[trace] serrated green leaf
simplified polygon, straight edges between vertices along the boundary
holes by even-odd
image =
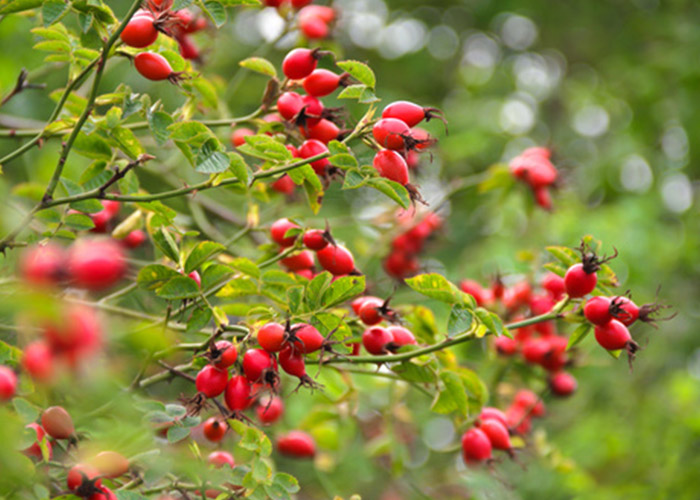
[[[8,2],[4,5],[0,7],[0,15],[2,15],[20,12],[36,8],[41,6],[44,0],[13,0]]]
[[[18,414],[24,422],[32,422],[36,421],[40,413],[40,409],[26,400],[19,397],[15,397],[12,401],[13,406]]]
[[[188,437],[191,431],[191,429],[187,427],[177,425],[169,428],[167,432],[167,438],[169,443],[175,443],[180,441]]]
[[[427,365],[420,365],[410,361],[406,361],[392,367],[391,370],[403,379],[411,382],[424,383],[432,383],[436,381],[437,377],[433,369]]]
[[[168,114],[162,111],[157,111],[153,112],[147,112],[147,118],[149,127],[154,138],[159,146],[164,145],[170,137],[170,133],[168,129],[174,122],[173,118]]]
[[[448,321],[447,330],[449,338],[450,337],[469,331],[472,325],[473,316],[470,308],[461,303],[457,303],[452,307]]]
[[[566,349],[568,350],[572,348],[584,340],[593,329],[593,325],[587,322],[585,322],[578,326],[574,331],[569,338]]]
[[[179,250],[171,235],[163,228],[160,228],[152,234],[154,242],[164,255],[174,262],[179,264]]]
[[[249,170],[247,165],[245,161],[242,156],[231,151],[228,155],[230,161],[229,168],[236,177],[245,186],[247,186],[249,181]]]
[[[449,414],[456,411],[461,415],[468,416],[468,399],[462,379],[455,373],[451,371],[444,371],[439,374],[441,383],[440,388],[431,406],[431,410],[436,413],[443,414]]]
[[[63,16],[67,11],[70,5],[66,2],[62,0],[45,0],[42,7],[42,17],[44,26],[50,26]]]
[[[354,84],[346,87],[338,94],[337,99],[359,99],[367,88],[366,85],[358,84]]]
[[[321,301],[325,308],[330,308],[336,305],[344,302],[364,292],[366,287],[365,280],[365,276],[346,276],[339,278],[330,284],[326,291],[323,295]]]
[[[99,160],[110,160],[112,155],[112,150],[108,142],[104,139],[95,134],[86,135],[85,133],[81,132],[77,136],[72,149],[79,154],[88,158]]]
[[[271,62],[264,58],[260,57],[250,57],[239,62],[240,66],[245,68],[274,78],[278,75],[274,66]]]
[[[116,144],[118,148],[126,154],[130,159],[135,159],[146,151],[131,130],[123,127],[115,127],[110,132],[110,136]]]
[[[261,274],[258,266],[254,262],[249,259],[243,257],[239,257],[232,260],[229,265],[235,269],[243,273],[256,278],[259,278]]]
[[[187,274],[195,270],[210,259],[225,250],[225,247],[221,244],[209,241],[203,241],[198,244],[192,249],[187,258],[184,267]]]
[[[217,28],[220,28],[226,22],[227,18],[226,11],[223,5],[219,1],[213,0],[207,0],[200,3],[200,7],[201,6],[204,13],[210,18]]]
[[[180,300],[193,298],[199,296],[200,290],[194,279],[184,276],[178,276],[169,280],[161,287],[156,292],[158,296],[167,300]]]
[[[84,214],[80,213],[72,213],[74,214],[69,214],[65,217],[64,222],[69,228],[79,231],[92,229],[96,226],[90,217]]]
[[[376,86],[376,79],[374,74],[370,67],[367,64],[354,60],[339,61],[336,65],[345,71],[358,81],[368,87],[373,88]]]
[[[402,208],[408,208],[411,204],[411,198],[406,188],[397,182],[380,177],[368,178],[365,184],[378,190],[399,204]]]
[[[435,273],[423,274],[405,280],[406,284],[414,290],[424,295],[437,300],[451,304],[462,304],[472,309],[475,305],[474,300],[471,296],[463,292],[443,276]]]
[[[355,157],[350,154],[344,153],[340,153],[329,157],[328,159],[331,164],[337,167],[345,169],[359,166]]]
[[[177,271],[169,267],[159,264],[152,264],[147,266],[146,266],[139,271],[137,278],[137,284],[145,289],[154,290],[160,287],[173,278],[181,276]]]

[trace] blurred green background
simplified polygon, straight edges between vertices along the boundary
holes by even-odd
[[[697,2],[648,0],[580,2],[520,1],[417,1],[348,0],[334,3],[342,11],[335,39],[330,44],[344,56],[368,62],[378,76],[378,96],[385,102],[400,98],[443,108],[449,121],[449,136],[438,122],[427,127],[441,139],[432,161],[425,160],[418,181],[426,197],[448,217],[446,227],[431,244],[422,262],[428,270],[442,270],[454,281],[467,277],[487,281],[498,270],[510,280],[537,267],[527,255],[542,257],[546,244],[576,246],[581,236],[590,233],[621,254],[612,266],[638,303],[652,302],[658,286],[662,300],[673,305],[679,316],[657,329],[637,324],[631,332],[643,347],[631,373],[624,360],[614,361],[590,339],[582,346],[584,366],[574,369],[580,388],[572,399],[549,404],[549,417],[537,423],[532,446],[513,463],[505,462],[488,471],[465,470],[456,453],[439,453],[434,445],[444,439],[445,448],[459,438],[448,433],[449,421],[429,413],[422,395],[410,392],[404,415],[401,404],[386,410],[388,421],[414,428],[411,446],[375,441],[379,454],[396,445],[392,478],[390,460],[362,458],[367,450],[360,439],[350,439],[340,454],[315,471],[310,465],[281,461],[280,468],[298,476],[304,489],[300,498],[328,498],[330,494],[360,493],[365,498],[463,498],[466,493],[484,499],[661,498],[694,499],[700,495],[700,349],[695,323],[700,319],[700,206],[697,199],[699,122],[694,118],[700,104],[700,68],[696,49],[700,44],[700,6]],[[270,48],[264,41],[275,37],[276,15],[273,11],[231,10],[229,23],[214,35],[197,35],[206,63],[200,70],[219,85],[228,107],[218,111],[224,116],[242,115],[256,107],[264,81],[262,77],[237,75],[237,61],[256,51],[278,63],[294,39]],[[444,181],[476,174],[532,145],[549,145],[563,178],[552,215],[535,208],[524,186],[481,194],[469,189],[441,205]],[[63,85],[66,70],[42,71],[43,54],[32,50],[35,19],[12,16],[0,21],[0,89],[10,90],[21,66],[52,89]],[[380,275],[379,255],[372,252],[373,232],[356,233],[354,227],[375,213],[369,203],[378,195],[331,190],[317,221],[354,214],[354,219],[337,224],[338,231],[360,255],[368,274]],[[3,233],[16,221],[8,191],[19,182],[47,180],[53,169],[58,143],[51,143],[4,167],[0,183]],[[167,84],[147,84],[123,60],[107,68],[105,90],[125,81],[136,92],[150,92],[173,110],[182,100]],[[43,121],[51,104],[45,91],[23,93],[1,109],[0,123],[6,127],[14,117]],[[360,415],[364,426],[395,396],[395,388],[358,379],[365,386]],[[481,345],[460,351],[467,364],[487,379],[499,360],[476,361]],[[301,395],[289,401],[288,426],[307,418],[308,396]],[[354,418],[327,424],[329,435],[354,435]],[[291,208],[274,203],[263,206],[263,220],[268,221]],[[309,210],[300,202],[291,209],[308,220]],[[13,141],[1,140],[0,154],[14,149]],[[392,284],[384,277],[375,286],[389,292]],[[78,173],[85,165],[76,159],[68,169]],[[141,183],[159,190],[155,180],[144,177]],[[12,259],[3,260],[4,274],[11,272]],[[128,2],[110,2],[117,13]]]

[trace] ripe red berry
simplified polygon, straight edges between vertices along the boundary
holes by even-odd
[[[494,346],[498,353],[504,356],[509,356],[513,355],[517,352],[519,347],[519,343],[517,340],[509,338],[505,336],[499,336],[494,341]]]
[[[632,339],[628,329],[623,323],[617,320],[612,320],[603,326],[596,326],[594,331],[595,337],[599,344],[604,348],[608,350],[617,350],[627,348]]]
[[[319,17],[313,16],[304,16],[299,18],[299,27],[301,31],[306,38],[312,40],[323,39],[329,36],[330,29],[327,23]]]
[[[290,271],[292,272],[304,269],[311,269],[314,265],[314,260],[313,253],[308,250],[302,250],[281,260],[280,263]]]
[[[272,189],[280,193],[284,194],[289,195],[293,193],[295,189],[295,184],[291,178],[286,174],[285,174],[271,184]]]
[[[197,270],[191,272],[187,275],[190,279],[194,280],[198,287],[201,287],[201,277]]]
[[[381,301],[382,300],[377,297],[369,296],[360,296],[352,301],[351,306],[355,314],[359,316],[359,312],[361,308],[365,301],[371,299],[375,299],[381,302]]]
[[[549,386],[553,394],[558,396],[565,397],[571,395],[577,389],[577,383],[575,378],[571,374],[564,372],[559,372],[552,375],[549,380]]]
[[[215,367],[221,369],[225,369],[233,365],[236,362],[238,355],[237,347],[230,342],[225,340],[215,342],[215,348],[217,355],[214,364]]]
[[[225,393],[225,401],[228,408],[232,411],[242,411],[248,408],[252,404],[253,400],[251,396],[251,386],[246,377],[242,375],[232,376],[227,385]]]
[[[503,304],[511,311],[519,308],[529,303],[532,298],[532,288],[527,281],[520,281],[511,287],[507,288],[504,292],[502,299]]]
[[[486,434],[493,448],[508,451],[512,449],[509,433],[506,425],[495,419],[487,419],[482,422],[479,428]]]
[[[611,303],[611,315],[626,326],[632,325],[640,316],[640,308],[629,298],[622,296],[612,298]]]
[[[335,18],[335,11],[332,7],[317,5],[312,5],[302,9],[299,13],[299,17],[303,18],[307,16],[312,17],[317,17],[327,23],[331,23]]]
[[[86,240],[77,241],[72,247],[69,253],[67,266],[74,285],[80,288],[96,291],[111,287],[123,277],[127,269],[127,265],[123,251],[118,243],[113,240]]]
[[[276,422],[280,419],[284,411],[284,404],[281,398],[273,396],[268,400],[261,400],[256,409],[257,416],[261,423],[268,425],[274,424]]]
[[[540,417],[544,416],[545,412],[544,402],[533,392],[526,389],[522,389],[517,392],[513,402],[513,406],[523,409],[529,412],[530,415],[534,417]]]
[[[315,69],[309,76],[304,79],[303,86],[306,92],[310,95],[317,97],[322,97],[330,94],[336,90],[341,83],[344,75],[338,75],[326,69]]]
[[[132,249],[138,248],[145,242],[146,238],[146,234],[143,230],[137,229],[128,233],[126,237],[121,240],[122,245],[127,248]]]
[[[287,336],[284,326],[278,323],[271,322],[266,324],[260,328],[257,334],[257,339],[261,348],[268,352],[279,352],[284,346]]]
[[[383,147],[394,150],[405,150],[405,142],[404,138],[410,134],[410,129],[406,123],[396,118],[385,118],[376,122],[373,128],[373,135],[376,141]]]
[[[48,344],[42,341],[35,341],[26,346],[22,359],[22,367],[35,379],[42,382],[46,382],[51,379],[54,373],[54,355]]]
[[[303,380],[309,379],[306,372],[304,358],[302,353],[291,345],[287,345],[279,354],[279,359],[280,365],[284,371],[290,375],[297,377]]]
[[[545,314],[550,312],[555,305],[554,300],[550,296],[540,295],[533,295],[529,302],[529,306],[531,311],[533,315],[540,315]]]
[[[411,331],[406,328],[402,326],[397,325],[393,325],[386,328],[391,334],[393,339],[392,341],[392,345],[395,349],[407,345],[414,345],[417,343],[415,337]]]
[[[514,405],[509,408],[506,413],[508,428],[521,435],[524,435],[530,432],[532,425],[531,414],[527,409]]]
[[[317,229],[313,230],[305,231],[303,238],[303,242],[305,246],[311,250],[317,251],[322,249],[326,247],[329,243],[325,235],[325,231]]]
[[[41,424],[47,434],[56,439],[68,439],[75,434],[75,428],[71,417],[65,409],[59,406],[53,406],[48,408],[42,413],[41,420]]]
[[[353,256],[345,247],[341,246],[329,245],[317,252],[317,257],[321,266],[332,274],[336,276],[346,275],[350,273],[355,269],[355,265]]]
[[[411,253],[400,251],[394,251],[383,261],[383,266],[387,274],[398,279],[402,279],[418,271],[420,266],[417,258]]]
[[[270,232],[272,240],[283,247],[288,247],[294,244],[297,237],[297,235],[286,236],[287,232],[292,229],[300,229],[298,225],[286,218],[282,218],[274,222],[270,227]]]
[[[211,417],[204,422],[202,428],[204,436],[210,441],[217,442],[221,441],[223,439],[228,428],[227,424],[225,422],[221,422],[215,417]]]
[[[134,64],[138,72],[147,79],[156,81],[165,80],[171,78],[175,75],[168,61],[161,54],[150,52],[143,52],[136,55],[134,59]]]
[[[578,263],[571,266],[567,271],[564,278],[564,282],[567,294],[572,298],[580,298],[593,291],[597,283],[597,276],[595,272],[589,273],[585,272],[583,263]]]
[[[529,339],[522,344],[522,357],[528,362],[534,364],[542,364],[545,357],[550,350],[549,344],[546,340],[539,338],[532,338],[534,339]]]
[[[18,381],[15,372],[7,366],[3,365],[0,365],[0,402],[8,400],[15,396]]]
[[[228,380],[228,373],[226,370],[222,370],[212,365],[206,365],[197,375],[195,381],[196,389],[207,397],[209,398],[213,398],[221,394],[226,388]]]
[[[97,488],[100,492],[99,493],[95,493],[89,496],[87,500],[117,500],[117,497],[112,490],[105,486],[101,486]]]
[[[310,4],[314,0],[291,0],[291,4],[293,8],[297,9],[301,9],[303,7]]]
[[[282,436],[278,437],[277,442],[277,448],[280,453],[291,457],[302,458],[310,458],[314,456],[316,452],[316,445],[314,439],[308,434],[302,431],[297,430],[293,430]]]
[[[320,122],[324,107],[321,101],[315,97],[310,95],[302,96],[303,112],[303,123],[309,126],[315,126]]]
[[[462,435],[462,445],[463,457],[466,463],[475,462],[479,462],[491,459],[492,455],[492,446],[490,441],[485,432],[478,428],[471,428]]]
[[[369,354],[380,355],[386,353],[387,345],[393,341],[393,335],[385,328],[375,326],[367,329],[363,332],[362,339],[363,345]]]
[[[537,205],[548,211],[552,209],[553,205],[551,193],[548,187],[536,187],[533,192]]]
[[[327,145],[331,141],[337,139],[340,133],[339,127],[331,121],[324,118],[312,125],[307,121],[306,127],[302,127],[301,130],[305,137],[309,139],[315,139]]]
[[[483,306],[487,301],[487,296],[486,292],[480,283],[474,280],[467,279],[460,282],[460,289],[464,292],[472,296],[476,302],[478,306]]]
[[[191,37],[184,33],[176,36],[176,40],[179,46],[180,54],[184,59],[191,60],[195,60],[199,59],[200,55],[199,49]]]
[[[155,26],[153,16],[145,15],[135,16],[129,21],[120,35],[121,39],[126,45],[137,48],[143,48],[152,44],[157,40],[158,32]]]
[[[286,92],[281,94],[277,101],[277,105],[278,111],[283,118],[289,121],[290,120],[297,116],[304,106],[304,102],[301,96],[295,92]]]
[[[359,308],[358,315],[364,324],[370,326],[376,325],[383,320],[380,309],[384,302],[382,299],[374,297],[367,297]]]
[[[43,457],[40,444],[44,438],[46,434],[43,428],[39,425],[35,423],[31,423],[25,426],[26,428],[33,429],[36,435],[36,441],[22,452],[26,455],[41,460]],[[52,457],[52,446],[48,439],[44,441],[48,452],[49,461]]]
[[[252,129],[246,128],[237,128],[232,132],[230,140],[233,146],[237,147],[241,146],[246,143],[245,137],[255,135],[255,133]]]
[[[508,427],[508,424],[506,414],[498,408],[490,407],[483,407],[479,416],[480,420],[483,421],[491,419],[497,420],[505,426]]]
[[[307,139],[302,145],[299,150],[300,157],[306,159],[328,152],[327,146],[317,139]],[[310,163],[311,166],[318,175],[325,175],[327,167],[331,164],[328,158],[321,158]]]
[[[583,311],[584,316],[587,320],[595,325],[604,325],[614,318],[610,313],[611,298],[598,295],[587,300],[584,306]]]
[[[316,352],[322,347],[325,339],[316,328],[308,324],[302,323],[292,325],[291,329],[293,335],[289,342],[298,352],[305,354]]]
[[[248,381],[252,383],[274,383],[277,376],[277,363],[274,357],[264,349],[249,349],[244,353],[242,364],[243,371]]]
[[[381,176],[390,180],[397,182],[402,185],[409,184],[409,174],[407,164],[405,160],[400,154],[392,150],[386,149],[378,152],[375,156],[373,162],[373,166]]]
[[[49,344],[54,351],[61,351],[65,354],[69,352],[76,356],[86,355],[92,353],[100,346],[102,339],[102,328],[95,310],[87,306],[79,305],[72,305],[67,307],[59,321],[49,323],[44,326],[44,335]]]
[[[566,291],[564,280],[563,278],[551,272],[550,272],[542,278],[541,285],[544,290],[548,292],[551,297],[556,301],[560,300]]]
[[[100,475],[99,471],[93,466],[86,464],[77,464],[70,469],[67,475],[66,482],[69,490],[74,491],[81,487],[84,481],[93,481]],[[101,486],[101,479],[97,479],[93,484],[97,487]]]
[[[406,101],[395,101],[385,107],[382,113],[382,118],[393,118],[401,120],[410,127],[414,127],[426,117],[430,116],[428,110],[431,108],[424,108],[416,104]]]
[[[289,52],[285,57],[282,64],[282,69],[285,76],[290,79],[295,80],[301,79],[307,77],[316,69],[319,51],[301,48],[297,48]]]
[[[207,459],[209,464],[213,465],[217,468],[220,468],[227,464],[231,468],[235,467],[235,462],[233,457],[230,452],[222,451],[216,451],[209,454]]]
[[[51,243],[44,245],[37,245],[27,248],[22,254],[20,262],[20,274],[23,279],[32,284],[41,286],[54,285],[60,281],[64,271],[66,257],[63,248]]]

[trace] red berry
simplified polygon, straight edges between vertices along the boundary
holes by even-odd
[[[472,296],[475,300],[478,306],[483,306],[487,302],[486,298],[486,293],[481,284],[474,280],[467,279],[460,282],[460,289],[464,292]]]
[[[316,328],[308,324],[303,323],[292,325],[291,330],[293,332],[293,336],[290,340],[290,344],[299,352],[305,354],[313,353],[321,349],[325,340],[324,338]]]
[[[86,289],[96,291],[111,287],[123,277],[127,269],[124,253],[118,243],[113,240],[83,240],[75,243],[70,250],[68,258],[68,270],[75,286]]]
[[[317,139],[309,139],[303,143],[299,150],[300,157],[306,159],[328,152],[327,146]],[[321,158],[310,163],[311,166],[318,175],[325,175],[326,169],[330,164],[329,158]]]
[[[284,0],[264,0],[264,4],[269,7],[273,7],[276,8],[281,6],[284,2]]]
[[[325,235],[325,231],[317,229],[313,230],[305,231],[303,238],[303,242],[305,246],[311,250],[317,251],[322,249],[326,247],[329,243]]]
[[[514,310],[530,302],[532,297],[532,289],[530,285],[527,281],[522,281],[505,290],[502,300],[503,304],[510,310]]]
[[[551,210],[553,205],[551,195],[549,188],[545,187],[538,187],[533,190],[536,204],[546,210]]]
[[[20,273],[23,279],[32,284],[45,286],[57,284],[60,280],[65,267],[65,263],[66,257],[63,248],[52,243],[44,245],[37,245],[27,248],[22,254],[20,265]]]
[[[313,40],[323,39],[328,37],[330,30],[326,22],[318,17],[312,16],[304,16],[299,18],[299,27],[304,36],[308,39]]]
[[[396,325],[391,325],[387,329],[393,337],[392,344],[397,348],[401,347],[405,345],[413,345],[417,344],[415,337],[411,331],[404,327]]]
[[[200,287],[201,287],[201,278],[197,270],[190,272],[187,276],[196,282],[197,286]]]
[[[293,8],[298,9],[310,4],[314,0],[291,0],[291,4]]]
[[[549,343],[545,340],[540,338],[526,340],[522,347],[522,357],[528,362],[534,364],[541,364],[550,349]]]
[[[67,307],[60,321],[44,325],[44,336],[53,350],[66,352],[67,351],[74,355],[79,356],[92,353],[98,348],[102,340],[102,330],[96,311],[88,306],[78,305],[72,305]]]
[[[309,139],[315,139],[320,141],[325,144],[327,144],[331,141],[337,139],[340,132],[339,127],[331,121],[326,119],[323,119],[312,125],[307,121],[307,126],[300,128],[305,137]]]
[[[567,271],[564,278],[566,293],[572,298],[580,298],[593,291],[597,283],[597,276],[595,272],[589,274],[585,271],[582,263],[578,263],[571,266]]]
[[[277,449],[281,454],[299,458],[310,458],[314,456],[316,451],[316,447],[314,439],[308,434],[302,431],[296,430],[289,432],[285,435],[278,437],[277,442]]]
[[[176,36],[177,41],[179,46],[180,54],[184,59],[191,60],[195,60],[199,59],[200,55],[199,49],[193,40],[187,34],[181,34]]]
[[[482,422],[491,419],[496,420],[503,424],[504,426],[508,427],[508,424],[506,414],[498,408],[490,407],[483,407],[479,417]]]
[[[56,439],[68,439],[75,434],[75,430],[74,425],[71,417],[65,409],[59,406],[53,406],[48,408],[42,413],[41,420],[41,424],[47,434]]]
[[[222,468],[225,464],[232,468],[236,467],[235,466],[235,462],[233,456],[229,452],[223,451],[216,451],[209,454],[207,459],[209,464],[213,465],[217,468]]]
[[[92,481],[100,475],[99,471],[93,466],[86,464],[77,464],[70,469],[67,475],[66,482],[69,490],[74,491],[81,487],[84,481]],[[97,479],[94,484],[97,487],[101,486],[101,479]]]
[[[382,299],[368,296],[359,309],[358,315],[364,324],[370,326],[376,325],[383,320],[380,309],[384,302]]]
[[[601,296],[596,296],[587,300],[583,309],[584,316],[587,320],[595,325],[604,325],[614,318],[610,313],[611,298],[607,297]]]
[[[228,428],[227,424],[219,421],[216,417],[211,417],[204,422],[203,427],[203,433],[205,437],[209,440],[214,442],[218,442],[223,439]]]
[[[0,365],[0,401],[6,401],[14,397],[17,387],[17,377],[14,371],[5,365]]]
[[[154,24],[154,20],[152,16],[144,15],[134,17],[129,21],[120,35],[121,39],[126,45],[137,48],[147,47],[155,42],[158,36],[158,32]]]
[[[256,408],[256,413],[261,423],[268,425],[274,424],[276,422],[280,419],[284,411],[284,404],[281,398],[274,396],[266,401],[264,400],[260,402]]]
[[[604,348],[608,350],[617,350],[626,348],[632,339],[628,329],[623,323],[617,320],[612,320],[603,326],[596,326],[594,331],[595,337],[599,344]]]
[[[246,143],[245,137],[255,135],[254,131],[248,128],[238,128],[233,131],[230,139],[233,146],[237,147],[241,146]]]
[[[511,450],[512,447],[508,430],[506,425],[495,419],[487,419],[482,422],[479,428],[486,434],[491,444],[494,449],[507,450],[505,451]]]
[[[221,369],[225,369],[233,365],[236,362],[238,355],[237,347],[230,342],[225,340],[215,342],[215,348],[218,353],[218,357],[214,364],[215,367]]]
[[[226,370],[222,370],[212,365],[206,365],[197,375],[195,381],[196,389],[207,397],[209,398],[213,398],[221,394],[226,388],[228,380],[228,373]]]
[[[314,265],[314,260],[313,253],[308,250],[302,250],[281,260],[280,263],[290,271],[295,272],[304,269],[311,269]]]
[[[335,16],[335,11],[332,7],[316,5],[312,5],[302,9],[299,13],[299,18],[301,19],[307,16],[310,17],[315,17],[319,18],[325,22],[330,23],[334,20]]]
[[[521,435],[527,434],[532,428],[531,414],[528,410],[519,406],[511,406],[506,413],[508,428]]]
[[[282,69],[285,76],[290,79],[295,80],[305,78],[313,72],[317,65],[317,61],[318,51],[301,48],[297,48],[289,52],[285,57],[282,64]]]
[[[319,124],[324,107],[320,100],[314,96],[306,95],[302,97],[302,101],[304,114],[304,123],[309,126],[313,127]]]
[[[307,377],[304,358],[302,353],[291,345],[287,345],[279,354],[279,361],[282,368],[288,374],[305,380]]]
[[[566,291],[564,280],[563,278],[551,272],[544,276],[541,282],[542,288],[547,291],[554,300],[560,300]]]
[[[426,118],[426,113],[425,109],[418,105],[407,101],[396,101],[386,106],[382,113],[382,118],[393,118],[398,119],[406,123],[409,127],[413,127]]]
[[[286,218],[282,218],[273,223],[270,228],[271,239],[283,247],[288,247],[294,244],[297,237],[297,235],[286,236],[287,232],[292,229],[300,229],[298,225],[290,221]]]
[[[121,240],[122,245],[127,248],[132,249],[138,248],[145,242],[146,238],[146,233],[142,230],[138,229],[130,232],[125,238]]]
[[[517,392],[513,402],[513,406],[523,409],[529,412],[530,415],[534,417],[539,417],[544,416],[545,412],[544,402],[533,392],[526,389],[524,389]]]
[[[135,66],[138,72],[147,79],[156,81],[165,80],[172,77],[174,73],[168,61],[161,54],[150,52],[143,52],[136,55],[134,59]]]
[[[264,349],[248,349],[243,356],[242,365],[243,371],[248,381],[252,383],[274,383],[277,376],[277,363],[274,357]]]
[[[336,90],[340,84],[342,79],[342,75],[338,75],[326,69],[315,69],[309,76],[304,79],[303,86],[306,92],[310,95],[317,97],[322,97],[330,94]]]
[[[611,304],[611,313],[615,318],[626,326],[629,326],[635,322],[639,317],[640,313],[640,309],[633,301],[626,297],[622,296],[619,296],[612,299]]]
[[[258,331],[257,338],[259,344],[266,352],[277,352],[281,350],[285,343],[287,336],[284,326],[278,323],[267,323]]]
[[[383,147],[394,150],[401,150],[405,149],[405,144],[404,137],[409,135],[410,129],[406,123],[398,119],[392,118],[385,118],[376,122],[373,128],[373,135],[376,141]]]
[[[272,189],[280,193],[284,194],[289,195],[293,193],[295,188],[295,184],[291,178],[286,174],[285,174],[271,184]]]
[[[485,432],[478,428],[470,428],[462,437],[462,443],[463,457],[466,463],[475,462],[479,462],[491,459],[492,455],[492,446],[490,441]]]
[[[509,338],[505,336],[500,336],[495,339],[494,345],[498,353],[504,356],[509,356],[513,355],[517,352],[519,347],[519,343],[517,340]]]
[[[287,120],[291,120],[298,115],[304,106],[304,102],[301,96],[295,92],[286,92],[281,94],[277,101],[277,105],[278,111],[283,118]]]
[[[570,374],[565,372],[559,372],[552,375],[549,380],[549,386],[553,394],[562,397],[568,396],[575,392],[577,385],[576,379]]]
[[[391,332],[384,328],[375,326],[365,330],[362,336],[362,343],[366,350],[371,354],[380,355],[385,353],[387,345],[393,341],[393,336]]]
[[[408,184],[409,178],[408,167],[405,160],[400,154],[395,151],[386,149],[378,152],[375,156],[373,162],[373,166],[381,176],[390,180],[397,182],[402,185]]]
[[[36,441],[29,447],[22,451],[27,456],[41,460],[43,457],[40,444],[44,438],[46,434],[43,428],[39,425],[35,423],[31,423],[25,426],[26,428],[33,429],[36,435]],[[49,461],[52,457],[52,446],[48,439],[43,442],[47,446]]]
[[[535,295],[530,298],[529,305],[530,309],[533,315],[540,315],[550,313],[555,304],[554,300],[550,296],[540,295]]]
[[[117,500],[117,497],[114,492],[105,486],[102,486],[98,488],[101,492],[99,493],[95,493],[89,496],[87,500]]]
[[[228,408],[232,411],[242,411],[248,408],[252,404],[253,400],[251,396],[251,386],[246,377],[242,375],[232,376],[227,385],[225,393],[225,401]]]
[[[383,267],[388,274],[398,279],[401,279],[418,271],[419,267],[419,263],[416,257],[412,254],[406,252],[394,251],[383,261]]]
[[[350,273],[355,269],[355,265],[353,256],[345,247],[341,246],[329,245],[317,252],[317,257],[321,266],[335,276],[346,275]]]
[[[45,382],[52,378],[54,371],[54,355],[48,344],[42,341],[35,341],[26,346],[22,359],[22,366],[32,377],[39,381]]]
[[[355,314],[359,316],[359,312],[361,308],[365,301],[370,299],[374,300],[375,299],[381,302],[381,301],[382,300],[377,297],[367,296],[361,296],[352,301],[351,306]]]

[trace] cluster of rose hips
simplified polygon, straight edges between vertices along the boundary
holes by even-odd
[[[345,276],[356,272],[354,258],[350,251],[335,242],[330,234],[330,230],[312,229],[306,231],[301,238],[306,249],[284,258],[280,262],[286,269],[309,279],[314,279],[314,251],[321,267],[335,276]],[[281,251],[294,245],[298,236],[297,232],[301,231],[301,227],[285,217],[274,222],[270,228],[271,239],[279,245]]]
[[[354,300],[351,305],[354,312],[362,322],[369,327],[362,334],[362,344],[367,352],[374,355],[379,355],[396,352],[403,346],[417,344],[414,334],[406,328],[398,324],[394,324],[386,327],[378,326],[383,320],[393,324],[399,320],[397,312],[389,307],[389,299],[384,300],[374,296],[361,296]],[[359,351],[359,344],[353,344],[353,355],[357,355]]]
[[[475,426],[467,430],[462,437],[462,448],[464,461],[469,464],[493,460],[492,450],[501,450],[506,452],[513,458],[514,452],[510,438],[511,434],[525,435],[531,431],[531,418],[544,416],[545,412],[544,403],[536,394],[529,390],[524,389],[517,392],[510,407],[504,412],[494,407],[484,407],[476,421]]]
[[[202,17],[197,17],[189,9],[182,9],[175,11],[171,11],[173,0],[149,0],[147,9],[139,9],[129,21],[120,35],[122,42],[131,47],[138,48],[145,48],[155,43],[160,32],[175,39],[178,43],[182,57],[186,59],[199,59],[199,51],[189,35],[206,28],[206,20]],[[166,58],[156,52],[141,52],[134,57],[134,64],[138,72],[143,76],[151,80],[163,80],[168,79],[175,82],[179,79],[180,75],[173,71]]]
[[[398,279],[402,279],[417,273],[420,265],[417,256],[422,250],[426,241],[432,234],[435,231],[441,227],[443,222],[440,216],[432,212],[427,214],[418,222],[408,227],[400,234],[395,237],[392,241],[392,246],[390,254],[384,260],[383,265],[386,272],[391,276]]]
[[[536,203],[546,210],[551,210],[552,206],[552,201],[550,191],[550,187],[556,182],[558,175],[557,169],[555,168],[550,159],[552,153],[549,149],[542,147],[533,147],[525,150],[519,155],[511,160],[509,165],[511,174],[517,179],[526,183],[532,190]]]
[[[297,17],[299,30],[307,39],[312,40],[324,39],[328,37],[330,33],[330,26],[335,19],[336,15],[335,11],[332,7],[311,5],[312,0],[264,0],[266,6],[277,8],[279,10],[284,10],[289,6],[294,9],[300,9]]]

